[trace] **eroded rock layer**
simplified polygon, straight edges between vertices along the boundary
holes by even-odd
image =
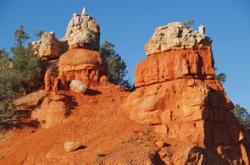
[[[172,44],[173,35],[169,35],[167,28],[158,28],[156,33],[162,36],[161,40],[155,38],[155,33],[146,47],[147,55],[146,59],[138,64],[135,71],[135,82],[136,90],[128,97],[124,107],[129,111],[130,118],[141,123],[152,125],[155,131],[160,134],[163,140],[168,142],[169,146],[161,147],[160,154],[165,163],[172,164],[249,164],[250,153],[249,146],[249,136],[247,131],[241,127],[231,111],[234,106],[227,96],[221,83],[214,79],[215,74],[213,57],[210,42],[193,42],[194,36],[185,35],[188,37],[183,40],[183,35],[177,35],[173,37],[177,40],[182,41],[177,44]],[[200,36],[195,32],[186,27],[182,27],[182,32],[187,31],[191,34],[197,34],[196,38]],[[156,40],[164,45],[165,49],[155,49]],[[177,22],[173,24],[168,24],[167,27],[172,32],[176,27]],[[176,144],[176,140],[179,147],[171,148],[171,142]],[[206,39],[205,33],[201,35]]]
[[[203,47],[201,48],[197,48],[175,49],[169,50],[162,52],[149,55],[146,59],[141,62],[136,66],[135,81],[135,87],[139,87],[171,80],[183,78],[206,79],[213,79],[215,74],[214,65],[213,55],[212,54],[211,47]]]
[[[97,86],[102,76],[105,76],[105,71],[103,63],[100,55],[99,52],[86,49],[80,49],[76,48],[78,49],[70,49],[59,58],[59,62],[57,66],[51,68],[46,72],[45,79],[45,90],[48,92],[52,91],[55,92],[59,89],[68,89],[69,85],[72,80],[77,80],[84,83],[88,86],[90,87]]]

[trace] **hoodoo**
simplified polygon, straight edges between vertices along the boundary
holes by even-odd
[[[168,164],[249,164],[249,138],[245,130],[241,127],[231,111],[234,106],[227,96],[221,83],[214,79],[215,73],[213,56],[211,46],[211,39],[205,35],[205,27],[200,27],[199,32],[195,31],[179,22],[174,22],[157,28],[154,34],[145,47],[147,57],[136,66],[135,73],[135,84],[136,90],[128,97],[124,107],[130,113],[130,118],[141,123],[152,125],[155,131],[161,135],[162,139],[168,143],[169,147],[163,147],[160,151],[162,159]]]
[[[64,53],[60,56],[58,64],[48,70],[45,76],[45,89],[48,93],[49,91],[56,92],[59,88],[64,89],[68,89],[69,85],[72,80],[77,80],[84,83],[88,86],[94,86],[98,85],[100,79],[105,73],[103,62],[100,53],[99,55],[100,39],[100,28],[98,24],[94,18],[87,13],[85,8],[81,14],[74,14],[68,25],[67,31],[65,36],[63,40],[67,41],[69,49]]]
[[[105,83],[108,82],[103,61],[99,52],[100,29],[98,24],[93,17],[88,15],[85,8],[81,14],[74,14],[72,18],[69,23],[66,34],[63,40],[60,40],[67,43],[67,51],[63,53],[57,55],[57,60],[53,61],[51,66],[46,72],[44,80],[45,82],[45,90],[48,95],[43,101],[40,108],[35,109],[32,113],[32,119],[37,120],[41,123],[41,126],[47,128],[62,122],[69,113],[70,106],[69,108],[67,101],[67,97],[58,93],[59,91],[68,90],[82,94],[86,92],[88,88],[92,89],[98,87],[105,79]],[[42,36],[41,42],[43,43],[43,38],[48,34],[52,35],[52,39],[56,40],[53,34],[45,32]],[[40,51],[37,53],[41,53]]]

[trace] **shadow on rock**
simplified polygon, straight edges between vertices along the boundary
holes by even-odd
[[[102,94],[101,93],[101,92],[97,90],[91,89],[87,89],[85,92],[86,95],[94,96]]]

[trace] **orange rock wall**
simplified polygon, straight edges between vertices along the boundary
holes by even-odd
[[[78,70],[73,70],[62,73],[60,77],[61,77],[62,81],[69,82],[72,80],[78,80],[82,82],[87,84],[88,85],[93,85],[98,84],[101,74],[100,69],[101,68],[97,66],[92,64],[85,64],[83,68]]]
[[[213,79],[215,74],[214,67],[214,62],[212,52],[210,47],[204,47],[202,48],[198,48],[178,49],[174,49],[167,51],[150,55],[144,60],[137,65],[135,73],[135,86],[138,87],[156,83],[164,82],[164,81],[177,79],[182,78],[191,78],[189,77],[200,79]]]
[[[130,111],[130,117],[138,122],[155,125],[156,132],[166,137],[182,139],[189,139],[195,143],[206,145],[204,132],[207,131],[209,136],[211,135],[207,142],[220,144],[222,143],[229,144],[238,140],[236,135],[230,136],[234,134],[234,128],[239,126],[237,122],[232,116],[234,115],[229,110],[233,108],[233,104],[231,102],[226,96],[220,83],[213,80],[206,80],[204,81],[192,79],[178,79],[180,80],[167,81],[162,83],[150,85],[151,86],[137,88],[129,97],[126,105]],[[231,126],[227,128],[228,124]]]
[[[87,49],[83,49],[77,48],[75,49],[71,49],[69,50],[59,58],[59,62],[58,63],[55,67],[54,69],[56,73],[56,75],[52,75],[51,70],[52,69],[48,69],[45,75],[45,90],[48,92],[56,92],[59,90],[65,90],[69,89],[69,85],[72,79],[73,80],[77,80],[85,83],[89,88],[98,86],[101,77],[107,74],[106,68],[105,64],[102,63],[102,59],[100,54],[96,51],[92,51]]]
[[[249,148],[250,140],[249,135],[244,128],[241,127],[231,111],[234,107],[224,91],[222,84],[218,81],[214,79],[215,74],[213,57],[212,52],[210,47],[203,47],[205,48],[176,49],[149,55],[142,62],[137,65],[135,80],[136,89],[126,100],[124,107],[129,113],[131,119],[144,124],[152,125],[155,131],[166,141],[168,141],[170,146],[172,141],[180,141],[180,147],[175,150],[170,158],[168,157],[165,161],[171,164],[186,164],[185,160],[188,156],[198,160],[186,160],[198,165],[200,161],[204,164],[238,164],[249,164]],[[187,153],[187,149],[194,153]],[[181,149],[185,145],[186,149]]]
[[[45,80],[44,78],[45,84],[45,91],[48,92],[57,92],[57,91],[62,89],[65,90],[69,89],[69,85],[71,81],[72,80],[76,80],[80,81],[84,83],[90,87],[94,87],[98,85],[101,77],[103,75],[101,71],[100,72],[101,69],[102,68],[92,64],[84,64],[84,68],[77,70],[73,70],[61,73],[56,77],[53,76],[50,69],[48,69],[45,75]]]

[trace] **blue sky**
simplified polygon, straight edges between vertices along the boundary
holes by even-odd
[[[145,58],[144,45],[149,39],[157,26],[164,25],[170,22],[191,19],[197,20],[195,28],[200,24],[205,25],[207,34],[213,39],[213,51],[215,60],[215,64],[219,72],[225,72],[228,77],[225,87],[227,93],[233,102],[237,103],[250,110],[250,40],[250,0],[211,0],[207,1],[193,0],[153,0],[155,1],[145,0],[104,0],[44,0],[40,1],[30,0],[0,0],[0,48],[9,49],[14,43],[13,33],[19,25],[23,25],[28,33],[32,36],[31,40],[38,39],[33,35],[37,30],[54,31],[59,39],[64,36],[68,22],[74,12],[81,12],[83,7],[87,7],[90,15],[94,16],[98,21],[101,27],[101,41],[109,40],[115,44],[117,52],[123,57],[127,64],[129,73],[128,77],[133,81],[135,65],[141,60]]]

